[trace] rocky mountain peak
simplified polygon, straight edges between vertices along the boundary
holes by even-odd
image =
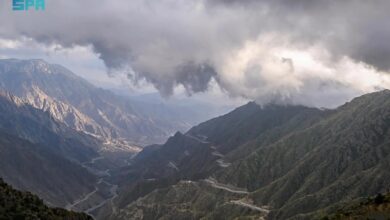
[[[0,62],[0,70],[1,68],[3,72],[9,72],[11,71],[15,73],[22,73],[27,74],[38,73],[51,74],[53,73],[53,69],[51,65],[51,64],[48,63],[41,59],[22,60],[14,59],[5,59]]]
[[[156,108],[155,104],[150,104],[138,102],[126,97],[118,96],[109,91],[96,87],[64,67],[54,64],[50,64],[42,60],[27,60],[7,59],[5,60],[0,60],[0,88],[8,91],[26,100],[35,107],[50,112],[57,119],[73,128],[95,135],[103,137],[108,140],[116,139],[137,145],[143,146],[155,143],[162,143],[173,133],[179,130],[182,131],[189,129],[188,123],[180,118],[171,116],[176,114],[177,110],[170,108]]]

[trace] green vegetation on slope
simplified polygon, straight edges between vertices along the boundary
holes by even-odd
[[[79,198],[79,196],[87,193],[93,190],[96,177],[77,163],[91,160],[98,155],[94,148],[99,146],[99,142],[92,137],[70,129],[63,124],[52,119],[49,114],[24,103],[19,99],[9,93],[0,91],[0,176],[8,183],[17,188],[35,193],[41,198],[56,206],[65,206],[69,203]]]
[[[344,204],[343,206],[337,209],[334,213],[319,217],[318,219],[325,220],[357,220],[362,219],[366,220],[367,219],[372,220],[370,219],[378,220],[382,219],[385,220],[390,219],[390,193],[384,195],[379,193],[377,196],[370,198],[362,199]]]
[[[14,189],[0,179],[0,220],[18,219],[35,220],[33,219],[50,220],[91,220],[92,218],[86,214],[73,212],[58,208],[50,208],[45,205],[41,199],[34,195],[28,192],[21,192]]]
[[[163,189],[156,190],[144,197],[129,205],[126,209],[122,209],[119,213],[111,218],[113,220],[125,220],[129,219],[138,220],[153,220],[157,219],[166,220],[172,219],[179,220],[194,220],[201,219],[205,220],[220,219],[230,220],[237,219],[259,219],[267,214],[253,208],[246,207],[242,200],[245,195],[244,193],[237,193],[221,188],[214,187],[205,181],[194,182],[192,181],[182,181],[177,184]]]
[[[271,207],[266,219],[305,219],[312,214],[360,197],[371,196],[388,189],[390,180],[390,91],[386,90],[359,97],[334,110],[319,110],[293,106],[267,106],[262,108],[252,103],[239,108],[228,114],[201,124],[184,135],[177,135],[165,144],[142,154],[142,164],[159,164],[154,167],[147,166],[146,171],[160,170],[152,176],[140,175],[142,179],[157,182],[163,178],[192,180],[198,183],[204,181],[189,177],[186,167],[197,167],[196,164],[204,164],[198,170],[209,171],[204,173],[203,178],[207,178],[209,173],[222,186],[228,185],[245,189],[248,193],[234,204],[258,210],[262,207]],[[169,219],[177,216],[158,215],[166,210],[179,208],[182,203],[174,203],[176,197],[160,199],[150,187],[149,194],[135,197],[125,205],[121,204],[122,213],[137,213],[141,210],[146,210],[158,219]],[[204,207],[195,207],[199,197],[183,197],[190,208],[192,217],[196,218],[196,213],[206,213],[210,211]],[[215,204],[223,204],[236,198],[226,199],[220,195],[212,192]],[[175,189],[176,195],[181,195],[183,189],[173,182],[169,187],[156,192]],[[192,139],[191,145],[200,146],[195,152],[188,151],[189,142],[181,140]],[[202,184],[197,184],[200,192],[207,192]],[[157,157],[162,152],[170,157]],[[205,152],[205,156],[198,158],[199,152]],[[171,175],[163,175],[168,167]],[[140,161],[135,160],[131,167],[135,167]],[[144,216],[139,219],[154,219]],[[135,194],[127,191],[127,196]],[[172,163],[177,166],[172,169]],[[164,208],[169,203],[169,209]],[[218,209],[216,205],[212,212]]]

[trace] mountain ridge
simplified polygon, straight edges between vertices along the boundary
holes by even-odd
[[[50,64],[42,60],[22,60],[13,59],[9,60],[0,60],[0,87],[10,92],[15,95],[25,99],[35,106],[47,111],[41,103],[46,100],[57,106],[56,109],[63,109],[66,105],[71,112],[64,112],[76,119],[80,118],[89,123],[82,126],[83,120],[75,121],[72,123],[68,123],[71,127],[76,128],[93,127],[88,132],[102,137],[108,139],[124,139],[125,142],[144,145],[144,140],[148,143],[159,142],[180,126],[180,122],[168,122],[153,116],[154,115],[146,116],[140,111],[136,110],[134,105],[128,99],[117,96],[107,90],[99,89],[80,77],[60,65]],[[59,120],[63,119],[62,115],[52,114]]]
[[[175,115],[179,116],[178,112],[173,108],[159,107],[154,104],[140,102],[129,98],[116,95],[110,91],[95,87],[84,79],[76,75],[66,68],[56,64],[50,64],[42,60],[27,60],[9,59],[7,60],[0,60],[0,88],[8,91],[17,96],[28,100],[31,104],[44,110],[51,110],[54,117],[67,123],[75,129],[84,130],[89,133],[100,136],[108,141],[116,140],[117,141],[122,140],[123,144],[145,146],[149,144],[160,143],[164,142],[169,136],[178,130],[184,131],[189,128],[191,116],[171,117]],[[50,108],[41,104],[45,101],[53,103],[54,107]],[[73,119],[73,120],[64,121],[65,117]],[[60,109],[67,110],[57,114]]]
[[[160,172],[161,176],[153,176],[155,184],[147,193],[129,200],[119,199],[120,214],[114,217],[126,218],[132,213],[145,213],[146,208],[151,216],[155,214],[160,218],[181,217],[162,213],[169,213],[172,208],[179,208],[179,203],[186,203],[186,218],[212,218],[209,214],[218,214],[229,202],[225,200],[223,195],[217,192],[213,192],[213,210],[206,207],[201,208],[195,204],[206,201],[200,195],[199,200],[181,195],[187,190],[195,190],[202,195],[207,192],[207,187],[201,182],[205,182],[217,189],[227,189],[238,192],[246,192],[235,198],[235,205],[242,206],[225,219],[231,219],[239,213],[249,218],[253,213],[244,214],[245,208],[270,207],[271,211],[266,215],[268,219],[307,219],[311,213],[343,201],[362,196],[370,196],[387,189],[386,182],[390,182],[390,148],[389,130],[390,122],[390,90],[385,90],[356,98],[334,110],[324,110],[286,106],[280,109],[298,109],[294,115],[291,111],[278,110],[279,107],[271,106],[262,108],[252,102],[228,114],[211,120],[194,127],[187,134],[171,137],[178,140],[184,136],[212,150],[210,155],[216,155],[206,170],[210,171],[201,179],[180,175],[180,170],[192,163],[190,159],[185,161],[190,164],[184,166],[176,162],[177,170],[168,178],[172,181],[166,185],[162,184],[167,176]],[[171,140],[164,144],[140,153],[142,163],[147,164],[147,156],[163,152],[161,148],[170,149],[175,142]],[[175,193],[171,200],[164,201],[173,207],[165,206],[155,196],[167,190]],[[189,144],[183,143],[173,148],[180,158]],[[162,164],[177,160],[178,156],[168,159],[158,159]],[[183,189],[180,181],[196,181]],[[128,199],[133,193],[125,188],[120,188]],[[196,158],[194,153],[190,153],[192,159]],[[145,215],[138,219],[148,219]],[[208,174],[215,179],[210,181]],[[232,190],[237,187],[242,190]],[[235,155],[242,150],[239,156]],[[149,156],[155,159],[159,157]]]
[[[0,91],[0,132],[1,158],[0,175],[8,182],[17,188],[31,191],[37,193],[48,202],[60,206],[64,206],[69,202],[74,201],[79,195],[91,190],[96,180],[95,176],[81,166],[80,164],[97,156],[100,142],[92,137],[79,133],[52,119],[49,114],[35,108],[19,98],[14,96],[8,92]]]

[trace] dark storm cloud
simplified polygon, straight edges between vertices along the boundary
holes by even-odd
[[[208,86],[208,84],[211,80],[212,78],[217,76],[217,74],[214,69],[210,65],[206,64],[198,65],[192,63],[188,63],[178,68],[178,72],[179,72],[177,80],[178,83],[183,85],[189,94],[193,92],[199,92],[206,91]]]
[[[210,80],[215,79],[222,88],[233,95],[256,98],[278,93],[275,97],[292,97],[297,100],[296,95],[304,93],[316,94],[319,84],[313,83],[315,77],[322,82],[329,77],[331,82],[327,84],[330,89],[334,86],[340,92],[340,84],[358,91],[365,91],[370,87],[363,83],[350,80],[353,76],[345,78],[343,72],[329,74],[329,69],[335,72],[350,68],[345,58],[349,59],[360,68],[362,63],[379,71],[389,72],[390,68],[390,28],[388,24],[390,7],[390,0],[346,0],[342,1],[322,0],[192,0],[185,1],[175,0],[96,1],[92,0],[77,1],[59,0],[48,0],[45,12],[34,12],[20,13],[11,11],[9,1],[1,1],[0,6],[0,37],[12,39],[27,37],[48,44],[58,44],[65,47],[77,45],[92,46],[94,50],[110,70],[129,70],[132,80],[144,79],[152,84],[164,94],[169,95],[177,85],[182,85],[189,93],[206,91]],[[311,71],[299,64],[302,57],[285,56],[285,50],[308,51],[319,65],[310,65]],[[250,90],[241,88],[250,81]],[[307,72],[318,71],[318,75],[313,76]],[[312,53],[312,47],[321,47],[316,52]],[[319,66],[324,66],[324,71],[318,70]],[[257,88],[255,79],[259,79]],[[326,50],[326,57],[321,51]],[[288,83],[284,78],[291,79]]]

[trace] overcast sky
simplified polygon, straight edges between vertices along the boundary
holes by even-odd
[[[390,1],[386,0],[249,0],[104,0],[97,1],[93,0],[46,0],[46,10],[42,12],[29,12],[11,11],[11,0],[1,0],[0,5],[0,57],[45,58],[65,66],[98,84],[114,86],[138,84],[132,89],[150,91],[157,90],[166,97],[172,95],[178,90],[184,90],[189,94],[205,93],[209,90],[216,91],[216,87],[230,97],[240,97],[256,100],[259,104],[274,103],[299,104],[314,106],[334,107],[358,95],[383,89],[390,88],[390,25]],[[110,76],[116,76],[118,80],[113,80]]]

